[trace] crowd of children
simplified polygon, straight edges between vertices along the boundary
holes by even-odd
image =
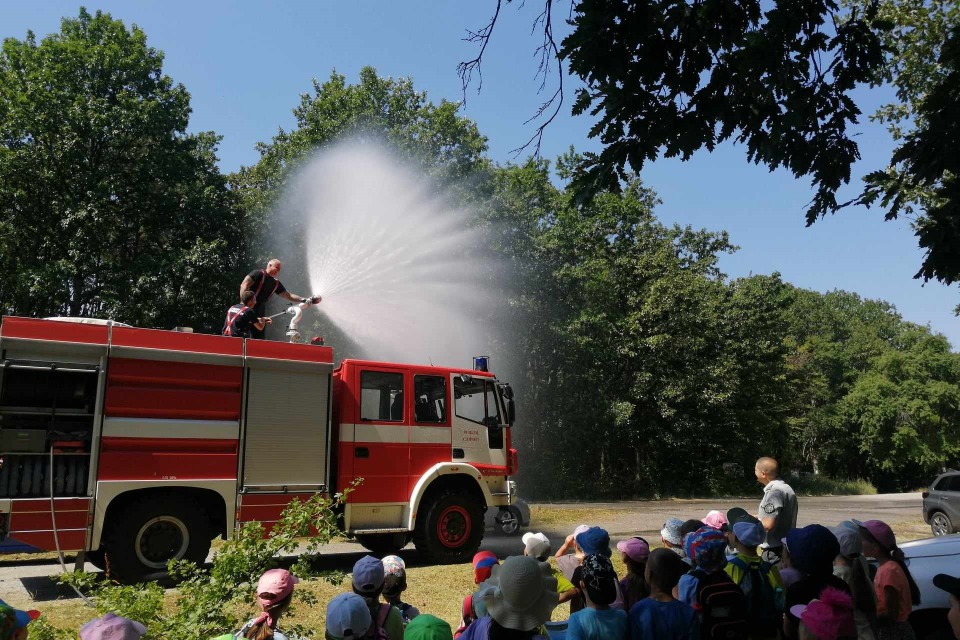
[[[920,594],[890,526],[880,520],[847,520],[830,529],[818,524],[788,528],[774,521],[777,511],[764,508],[764,504],[788,504],[790,500],[767,492],[758,517],[740,508],[710,512],[701,520],[667,519],[660,533],[662,548],[652,549],[643,537],[630,537],[615,545],[626,571],[622,578],[616,574],[609,534],[600,527],[579,525],[552,557],[550,540],[540,532],[523,535],[524,553],[501,560],[491,551],[481,551],[472,559],[475,590],[463,599],[461,622],[455,630],[446,622],[403,601],[407,585],[406,565],[399,556],[363,557],[353,567],[350,592],[335,596],[326,607],[325,640],[538,640],[711,640],[743,638],[753,640],[909,640],[916,637],[908,620],[913,607],[920,603]],[[257,614],[238,631],[215,640],[295,640],[297,636],[284,634],[282,621],[299,580],[284,568],[266,571],[257,583]],[[139,640],[147,631],[141,623],[109,614],[85,624],[79,633],[81,640]],[[0,601],[0,640],[26,640],[29,623],[39,615],[36,611],[19,611]],[[956,638],[960,639],[960,578],[940,574],[932,583],[950,594],[951,608],[948,617]],[[569,603],[569,619],[554,621],[560,603]]]
[[[736,507],[725,514],[711,513],[701,521],[667,520],[661,531],[662,548],[653,548],[641,537],[631,537],[616,544],[626,571],[620,578],[614,568],[609,536],[602,528],[579,525],[552,558],[550,540],[541,533],[524,534],[524,554],[500,560],[491,551],[480,551],[472,561],[476,590],[464,599],[462,620],[455,632],[448,623],[403,601],[407,585],[405,561],[396,556],[360,558],[353,567],[350,593],[338,594],[326,607],[325,640],[529,640],[565,638],[569,640],[705,640],[732,638],[802,640],[896,640],[916,637],[907,619],[921,597],[890,527],[882,521],[845,521],[831,529],[815,524],[787,531],[778,563],[764,560],[758,551],[766,530],[759,519]],[[298,579],[283,568],[266,571],[257,584],[256,605],[260,612],[238,631],[215,640],[296,640],[283,632],[282,618],[289,607]],[[80,640],[139,640],[147,631],[141,623],[109,614],[85,624],[79,632]],[[0,640],[26,640],[29,625],[40,613],[17,610],[0,601]],[[951,594],[949,619],[956,637],[960,638],[960,579],[938,574],[933,584]],[[571,604],[568,621],[554,621],[555,610],[562,601]]]

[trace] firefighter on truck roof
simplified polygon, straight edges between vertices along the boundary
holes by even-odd
[[[288,292],[280,281],[276,279],[282,268],[280,260],[276,258],[271,258],[264,269],[251,271],[243,280],[240,287],[241,299],[245,291],[253,291],[256,298],[254,309],[257,318],[264,318],[266,314],[266,302],[275,294],[294,303],[309,301],[314,303],[318,301],[315,297],[307,298]],[[252,337],[258,339],[265,339],[265,327],[258,328],[254,325],[251,330]]]
[[[222,334],[226,336],[246,338],[250,338],[253,330],[265,331],[265,325],[272,324],[272,320],[268,317],[259,317],[255,310],[257,299],[254,293],[248,290],[241,293],[241,303],[235,304],[228,311]]]

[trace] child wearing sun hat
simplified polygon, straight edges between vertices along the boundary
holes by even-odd
[[[618,543],[617,548],[626,567],[626,575],[618,582],[623,601],[622,608],[626,613],[637,602],[649,596],[649,589],[644,576],[647,562],[650,552],[649,544],[643,537],[633,537]]]
[[[385,572],[383,594],[385,600],[400,611],[405,626],[420,614],[419,610],[412,605],[403,601],[402,596],[407,588],[405,568],[405,562],[399,557],[395,555],[389,555],[381,559]]]
[[[0,640],[26,640],[28,636],[28,631],[27,626],[34,620],[40,616],[40,612],[33,610],[26,611],[17,609],[10,606],[0,599]]]

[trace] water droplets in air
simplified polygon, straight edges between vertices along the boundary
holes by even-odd
[[[412,363],[470,367],[470,356],[484,353],[490,343],[491,317],[496,317],[499,301],[491,282],[492,269],[479,258],[482,242],[481,233],[472,226],[470,213],[456,208],[434,184],[406,168],[393,156],[368,144],[348,143],[324,149],[302,169],[288,194],[286,209],[302,217],[311,291],[324,296],[318,311],[361,348],[363,357]]]

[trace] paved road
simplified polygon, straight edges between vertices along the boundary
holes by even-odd
[[[589,524],[605,527],[614,540],[641,534],[652,542],[659,539],[659,531],[664,521],[670,517],[685,519],[702,518],[711,509],[726,510],[738,505],[754,513],[759,505],[759,488],[757,498],[741,500],[684,500],[559,504],[543,505],[558,509],[570,509],[572,518],[576,517],[573,510],[595,509],[610,513]],[[870,496],[800,498],[799,524],[821,523],[831,526],[852,517],[862,520],[881,519],[891,523],[922,523],[922,500],[919,493]],[[57,597],[57,590],[46,577],[61,572],[57,561],[11,563],[0,560],[0,598],[16,606],[26,606],[36,599],[47,600]],[[359,545],[352,543],[335,543],[325,548],[324,564],[326,568],[349,571],[355,561],[365,553]],[[506,537],[488,530],[482,546],[503,557],[523,552],[519,536]],[[549,528],[539,527],[532,521],[530,529],[541,530],[548,535],[556,549],[578,523],[572,521]],[[421,562],[415,549],[410,544],[402,554],[410,567],[418,566]],[[69,597],[69,591],[61,588],[60,597]],[[96,571],[89,563],[85,570]]]

